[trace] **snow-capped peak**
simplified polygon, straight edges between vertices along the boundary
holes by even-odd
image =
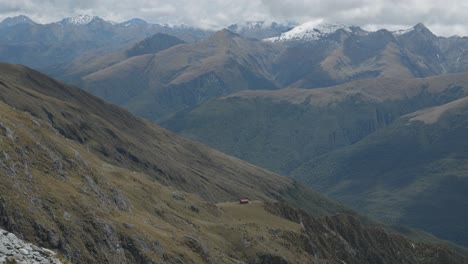
[[[392,31],[392,34],[395,36],[399,36],[416,30],[419,31],[423,31],[430,32],[425,26],[424,24],[420,23],[418,23],[418,24],[412,27],[412,28],[401,30]]]
[[[351,26],[346,25],[342,24],[330,24],[322,23],[315,21],[310,21],[297,26],[290,30],[281,34],[279,36],[266,39],[268,41],[275,42],[298,41],[314,41],[333,33],[340,29],[347,30],[345,31],[351,32]]]
[[[81,25],[86,25],[88,24],[95,19],[99,17],[94,16],[94,17],[87,15],[78,15],[78,16],[66,18],[62,20],[62,23],[68,24]]]

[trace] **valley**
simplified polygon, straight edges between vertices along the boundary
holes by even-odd
[[[29,243],[58,252],[61,260],[73,263],[408,263],[467,263],[468,231],[466,224],[468,154],[466,150],[468,105],[467,37],[438,37],[421,22],[406,30],[368,29],[346,24],[253,22],[233,24],[222,30],[204,29],[182,25],[154,24],[137,18],[118,23],[95,16],[77,16],[46,24],[38,23],[25,16],[8,17],[0,23],[0,203],[0,227]],[[241,204],[238,199],[250,199],[249,203]]]

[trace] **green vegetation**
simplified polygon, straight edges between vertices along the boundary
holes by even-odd
[[[122,106],[134,113],[153,121],[174,113],[194,106],[211,99],[245,89],[273,89],[277,87],[270,74],[271,63],[284,48],[273,44],[251,39],[246,39],[227,30],[221,30],[205,40],[190,44],[178,45],[155,54],[150,54],[132,57],[109,67],[101,69],[82,77],[80,85],[85,89],[109,101]]]
[[[420,79],[400,80],[386,79],[364,80],[324,89],[286,89],[274,91],[245,91],[206,103],[189,111],[181,112],[162,122],[163,126],[171,130],[252,163],[279,173],[292,176],[345,204],[390,224],[403,224],[419,228],[456,243],[466,245],[465,234],[466,224],[462,223],[466,198],[463,193],[466,165],[462,157],[466,152],[463,130],[452,131],[448,124],[428,125],[413,123],[409,125],[399,119],[403,115],[431,106],[445,104],[467,95],[468,74],[459,74]],[[462,126],[463,113],[459,113],[451,126],[458,123]],[[450,222],[450,226],[439,223]],[[444,198],[436,203],[437,197]],[[443,196],[451,193],[451,197]],[[440,212],[434,215],[434,210]]]
[[[106,103],[76,88],[64,85],[26,68],[2,64],[0,74],[0,174],[2,178],[0,186],[0,216],[2,226],[28,241],[57,250],[73,263],[222,263],[257,262],[273,259],[295,263],[338,263],[343,260],[353,263],[373,263],[374,259],[398,260],[419,263],[448,260],[452,263],[464,263],[464,258],[442,247],[416,243],[416,247],[402,237],[386,233],[381,229],[362,225],[356,217],[350,215],[319,219],[315,218],[350,211],[293,181],[174,135],[117,107]],[[244,206],[234,201],[241,197],[248,197],[255,201]],[[306,212],[273,201],[284,201],[303,208]],[[360,245],[374,245],[371,251]],[[404,255],[394,254],[403,251]]]
[[[214,203],[236,200],[240,197],[263,200],[286,200],[293,204],[301,205],[317,216],[349,211],[343,207],[290,180],[198,144],[181,138],[151,123],[135,117],[120,108],[111,105],[74,87],[66,86],[38,73],[22,67],[2,64],[0,75],[0,88],[2,99],[0,106],[0,144],[1,148],[0,169],[2,177],[0,188],[2,225],[34,243],[56,249],[76,263],[139,262],[164,259],[169,262],[196,260],[201,257],[186,248],[185,237],[189,234],[211,243],[208,247],[213,252],[217,241],[224,241],[224,237],[210,236],[209,227],[218,222],[224,226],[230,221]],[[238,257],[223,256],[228,252],[240,252],[227,246],[214,255],[215,260],[227,258],[225,264]],[[320,201],[316,205],[308,201]]]
[[[466,135],[468,135],[468,110],[467,97],[455,102],[428,110],[417,112],[412,115],[402,118],[390,126],[375,133],[351,146],[322,156],[298,168],[292,175],[305,181],[319,190],[340,201],[385,222],[402,224],[420,228],[440,237],[462,245],[468,245],[466,223],[467,211],[461,208],[467,208],[468,195],[466,191],[468,187],[468,159]]]
[[[466,95],[468,90],[468,74],[461,74],[421,79],[402,80],[384,79],[364,80],[329,88],[317,89],[285,89],[273,91],[246,91],[211,101],[193,109],[180,112],[161,122],[162,126],[192,139],[203,142],[212,147],[257,165],[282,174],[288,175],[299,166],[323,154],[355,143],[372,133],[388,125],[401,116],[423,108],[450,102]],[[451,84],[457,82],[456,86]]]

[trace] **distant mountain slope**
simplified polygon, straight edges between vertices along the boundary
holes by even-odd
[[[57,250],[74,263],[268,263],[274,261],[281,263],[373,263],[377,260],[410,263],[463,263],[467,260],[443,247],[411,242],[400,236],[387,233],[380,228],[364,226],[355,216],[340,215],[319,219],[314,217],[328,215],[347,210],[291,180],[274,174],[177,136],[80,90],[57,82],[39,73],[20,66],[0,64],[0,176],[0,225],[24,239]],[[262,200],[243,205],[235,202],[212,203],[235,200],[241,197]],[[274,201],[285,200],[305,208],[308,213]]]
[[[438,37],[420,23],[410,30],[403,32],[397,33],[382,29],[375,32],[367,32],[357,27],[342,25],[320,25],[312,27],[306,23],[295,28],[275,38],[267,39],[271,41],[287,44],[291,47],[277,60],[278,67],[277,78],[283,85],[288,86],[305,88],[330,86],[358,79],[378,77],[403,78],[414,77],[425,77],[442,74],[449,72],[463,72],[467,70],[466,65],[458,63],[456,67],[449,67],[455,63],[449,54],[456,52],[443,47],[446,45],[460,46],[468,42],[462,40],[460,44],[454,44],[456,40]]]
[[[186,41],[193,41],[208,36],[209,32],[202,30],[185,27],[170,27],[166,25],[143,23],[136,23],[114,24],[98,17],[82,16],[67,18],[55,23],[45,24],[38,24],[23,15],[12,18],[8,18],[0,23],[0,61],[25,64],[36,69],[41,69],[53,74],[58,65],[66,64],[79,57],[100,56],[117,51],[156,33],[165,33],[173,35]]]
[[[463,245],[468,245],[468,231],[466,223],[467,211],[462,208],[468,208],[468,180],[466,176],[468,172],[468,97],[463,98],[437,107],[421,110],[403,117],[390,126],[373,134],[352,146],[325,155],[303,165],[292,174],[342,202],[382,220],[419,227],[436,235]]]
[[[449,73],[456,73],[468,71],[468,67],[466,63],[467,55],[464,51],[468,43],[468,38],[453,37],[449,38],[435,36],[430,30],[420,23],[410,29],[392,32],[384,29],[373,32],[368,32],[356,26],[328,24],[317,24],[313,22],[307,22],[277,36],[266,39],[266,41],[285,44],[290,47],[278,60],[277,80],[284,86],[288,86],[304,88],[330,86],[358,79],[378,77],[403,78],[412,77],[425,77]]]
[[[155,121],[164,116],[196,105],[209,99],[245,89],[273,89],[277,88],[270,73],[273,59],[281,52],[282,48],[276,45],[252,39],[246,39],[228,30],[222,30],[205,40],[195,43],[183,45],[168,49],[155,55],[146,55],[131,58],[113,66],[83,77],[83,88],[99,96],[125,107],[134,113]]]
[[[99,56],[82,56],[66,64],[59,65],[53,69],[49,69],[50,73],[55,76],[60,76],[61,79],[72,83],[80,84],[82,77],[114,65],[131,57],[148,54],[154,54],[179,44],[183,44],[185,42],[173,36],[162,33],[156,33],[156,34],[147,38],[120,51],[115,52]]]
[[[303,163],[325,153],[357,142],[375,131],[388,125],[401,116],[423,108],[443,104],[467,95],[468,87],[468,74],[445,75],[421,79],[387,79],[381,78],[357,81],[338,86],[319,89],[284,89],[272,91],[244,91],[212,101],[190,110],[181,112],[161,122],[164,127],[193,139],[203,142],[217,149],[271,170],[284,174],[288,174]]]
[[[202,41],[167,50],[155,56],[148,56],[133,58],[86,75],[79,73],[73,81],[93,93],[122,106],[139,115],[154,121],[159,121],[179,111],[188,109],[213,98],[244,90],[329,87],[361,79],[384,78],[402,79],[433,76],[453,72],[462,72],[468,70],[465,55],[463,51],[468,42],[467,38],[441,38],[434,35],[421,23],[409,30],[402,32],[391,32],[384,29],[374,32],[368,32],[357,27],[338,25],[330,25],[309,29],[303,29],[299,26],[283,34],[294,40],[296,35],[302,41],[278,41],[274,43],[245,38],[228,30],[223,30]]]
[[[287,43],[290,42],[296,43],[303,42],[309,42],[316,41],[334,33],[339,30],[344,30],[350,32],[354,30],[365,32],[359,28],[346,25],[334,24],[317,24],[314,22],[307,22],[296,26],[289,30],[270,38],[266,38],[266,41]]]

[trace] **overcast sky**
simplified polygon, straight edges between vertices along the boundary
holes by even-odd
[[[421,21],[437,35],[451,36],[457,34],[463,36],[468,36],[468,0],[195,0],[174,0],[170,1],[152,0],[0,0],[0,19],[21,14],[25,14],[38,22],[44,23],[57,21],[61,18],[81,14],[97,15],[107,20],[121,22],[136,17],[152,22],[175,24],[181,24],[212,29],[220,29],[230,24],[245,21],[262,20],[283,22],[287,21],[304,22],[312,20],[333,23],[342,23],[360,26],[366,29],[372,29],[386,28],[391,30],[409,28]]]

